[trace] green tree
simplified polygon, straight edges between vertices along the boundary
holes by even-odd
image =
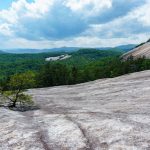
[[[33,102],[31,96],[28,96],[30,95],[23,93],[29,88],[34,87],[35,83],[34,77],[35,79],[35,74],[32,72],[31,71],[24,73],[20,74],[16,74],[10,77],[10,79],[7,84],[7,88],[8,88],[7,90],[3,90],[3,87],[1,87],[1,95],[3,98],[4,99],[9,102],[9,105],[10,107],[23,106],[26,104],[30,105],[34,103]]]
[[[68,66],[64,64],[55,63],[53,64],[49,63],[45,65],[39,72],[37,76],[37,81],[38,87],[47,87],[51,86],[64,85],[69,84],[70,78],[70,71],[69,66]]]
[[[71,70],[71,75],[72,79],[71,84],[74,84],[78,82],[78,68],[75,66],[73,66]]]

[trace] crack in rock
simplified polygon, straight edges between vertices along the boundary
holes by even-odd
[[[87,145],[86,150],[93,150],[93,149],[92,146],[93,148],[91,141],[90,143],[90,138],[88,137],[86,132],[84,128],[83,130],[83,127],[76,121],[70,117],[68,116],[66,116],[67,119],[77,125],[77,126],[86,140],[86,147]]]
[[[43,131],[39,131],[38,133],[39,141],[42,143],[44,150],[52,150],[49,146],[45,140],[45,137],[42,132]]]

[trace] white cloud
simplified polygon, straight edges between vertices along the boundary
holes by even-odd
[[[114,46],[120,44],[136,43],[141,42],[149,38],[150,30],[150,18],[150,1],[144,2],[146,0],[140,0],[144,3],[135,7],[131,5],[137,4],[138,0],[121,0],[123,1],[115,0],[34,0],[34,2],[28,3],[27,0],[19,0],[12,3],[11,7],[6,10],[0,11],[0,34],[1,44],[3,47],[14,46],[12,47],[41,48],[57,47],[66,46],[78,46],[89,47]],[[8,37],[8,42],[2,41],[2,37]],[[127,7],[131,7],[130,9]]]
[[[12,37],[14,33],[14,38],[15,36],[15,30],[18,30],[20,33],[19,29],[22,28],[22,29],[26,27],[22,27],[22,22],[21,22],[23,18],[28,18],[30,20],[34,19],[33,20],[41,18],[49,11],[53,4],[53,0],[35,0],[34,2],[30,3],[29,3],[25,0],[17,0],[19,1],[12,2],[12,3],[11,7],[5,10],[1,10],[0,13],[0,34],[4,36],[10,36]]]
[[[48,12],[53,3],[53,0],[35,0],[34,2],[30,3],[29,3],[25,0],[18,0],[17,2],[13,2],[10,8],[9,9],[0,11],[0,21],[2,18],[2,20],[13,24],[17,22],[19,18],[26,17],[24,16],[29,16],[34,18],[39,17],[43,17],[41,16]]]
[[[141,39],[137,38],[139,35],[142,35],[143,41],[149,38],[150,34],[150,1],[146,1],[148,2],[143,5],[138,7],[127,13],[128,14],[122,17],[118,18],[117,18],[108,23],[102,24],[91,24],[89,28],[82,34],[85,35],[89,35],[93,36],[102,37],[107,39],[114,38],[126,38],[128,42],[128,38],[133,37],[131,38],[138,39],[140,43]],[[134,38],[135,36],[136,38]],[[136,39],[135,41],[137,41]],[[143,36],[144,35],[146,36]]]
[[[69,0],[66,2],[66,6],[70,8],[73,11],[77,13],[81,13],[85,15],[86,16],[90,16],[99,15],[97,14],[101,15],[99,13],[105,9],[107,9],[111,7],[112,7],[112,0],[100,0],[102,1],[98,0]]]
[[[0,25],[0,34],[2,34],[4,36],[12,36],[12,32],[9,27],[9,25],[4,23],[5,24]]]
[[[132,15],[134,16],[132,17],[136,17],[138,21],[144,25],[145,26],[150,26],[150,1],[148,0],[146,4],[141,7],[140,7],[134,11]]]
[[[149,35],[145,34],[139,34],[137,35],[132,37],[124,38],[104,38],[87,36],[79,37],[68,39],[53,41],[46,40],[42,41],[33,41],[20,38],[16,39],[10,39],[6,41],[0,43],[3,47],[4,48],[26,48],[41,49],[45,49],[57,47],[62,47],[66,46],[71,47],[94,47],[92,48],[99,47],[114,47],[119,45],[132,44],[130,43],[135,44],[140,43],[147,40],[149,37]],[[9,46],[8,44],[9,42]]]
[[[39,17],[43,17],[41,16],[44,15],[49,11],[52,6],[54,2],[54,0],[35,0],[35,2],[31,3],[32,4],[27,3],[27,11],[26,15],[29,16],[37,17],[35,16]]]

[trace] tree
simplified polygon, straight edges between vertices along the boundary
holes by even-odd
[[[72,79],[71,83],[74,84],[78,82],[78,68],[75,66],[73,66],[71,72]]]
[[[69,66],[65,65],[66,64],[55,63],[53,64],[49,63],[47,64],[43,67],[42,68],[39,72],[37,76],[37,81],[38,87],[47,87],[51,86],[64,85],[69,84],[70,78],[70,71]]]
[[[34,87],[35,83],[34,77],[35,79],[35,74],[32,72],[30,71],[25,73],[20,74],[16,74],[10,77],[10,79],[7,84],[7,90],[4,90],[3,88],[4,84],[1,88],[0,92],[3,98],[9,102],[9,107],[11,107],[24,106],[25,104],[29,104],[29,105],[33,104],[33,102],[31,96],[28,96],[30,95],[23,93],[29,88]]]

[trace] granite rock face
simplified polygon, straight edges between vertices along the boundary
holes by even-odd
[[[32,89],[27,92],[32,95],[35,102],[41,109],[32,111],[22,112],[16,112],[8,110],[4,108],[0,108],[0,150],[149,150],[150,148],[150,71],[142,71],[144,72],[135,73],[111,79],[105,79],[72,86],[63,86],[39,89]]]
[[[126,60],[132,56],[135,60],[135,58],[140,58],[145,57],[146,58],[150,58],[150,42],[146,42],[146,43],[136,48],[135,48],[132,50],[122,55],[122,57],[125,61]]]

